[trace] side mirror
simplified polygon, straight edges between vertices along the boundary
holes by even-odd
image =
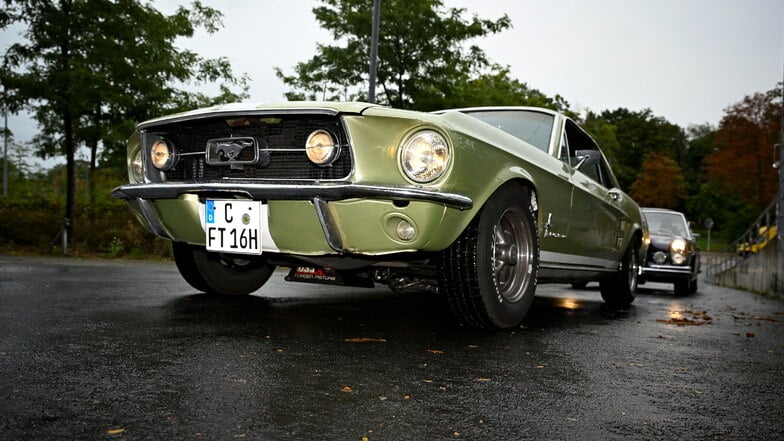
[[[599,164],[601,157],[601,153],[596,150],[577,150],[575,153],[578,161],[574,168],[578,170],[585,165],[594,165]]]

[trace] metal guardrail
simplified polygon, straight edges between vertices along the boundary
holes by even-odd
[[[755,254],[759,252],[766,246],[773,246],[781,232],[774,230],[776,228],[777,208],[776,200],[766,208],[753,225],[749,227],[743,235],[723,250],[707,259],[705,265],[706,281],[713,284],[717,275],[736,267]]]

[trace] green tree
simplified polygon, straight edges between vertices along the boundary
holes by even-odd
[[[475,45],[467,47],[467,42],[473,39],[500,32],[511,27],[511,20],[505,15],[495,20],[480,19],[476,15],[465,19],[466,9],[445,8],[441,0],[383,0],[381,10],[377,79],[379,102],[401,108],[428,110],[444,107],[474,79],[491,67],[483,50]],[[305,62],[297,63],[293,75],[286,75],[279,67],[276,74],[293,90],[286,95],[289,100],[366,100],[372,23],[372,2],[365,0],[322,0],[320,5],[313,9],[316,19],[324,29],[328,30],[339,45],[318,45],[317,55]]]
[[[479,74],[472,78],[463,78],[452,85],[454,91],[448,95],[435,94],[428,96],[423,96],[418,99],[419,105],[426,109],[456,108],[474,106],[529,106],[542,107],[564,112],[573,117],[578,116],[569,110],[569,104],[562,96],[549,97],[537,89],[531,88],[525,83],[511,77],[508,67],[493,65],[488,72]]]
[[[0,30],[14,23],[25,25],[24,40],[10,46],[4,55],[0,80],[6,91],[4,100],[13,110],[30,109],[42,129],[36,140],[42,156],[64,155],[66,159],[66,188],[65,219],[73,219],[76,180],[75,171],[75,153],[78,146],[85,145],[91,149],[90,172],[95,170],[99,145],[103,145],[107,162],[123,164],[123,141],[132,130],[133,122],[156,116],[176,108],[179,103],[202,98],[176,88],[194,82],[224,82],[245,87],[244,78],[236,80],[226,59],[205,59],[190,51],[176,49],[174,39],[192,36],[197,27],[213,34],[220,26],[221,13],[196,1],[190,8],[180,7],[170,17],[137,0],[4,0],[5,8],[0,15]]]
[[[653,151],[647,153],[642,163],[641,169],[630,189],[630,194],[639,205],[644,206],[682,210],[681,206],[687,196],[687,185],[682,171],[675,160],[664,154]]]
[[[620,108],[615,110],[603,112],[597,117],[615,127],[615,136],[619,146],[613,157],[616,162],[615,169],[622,188],[627,188],[637,179],[637,171],[641,168],[643,159],[647,153],[652,152],[662,153],[674,159],[678,164],[682,164],[685,156],[687,141],[686,134],[682,128],[669,122],[662,117],[655,116],[650,109],[635,112],[624,108]]]
[[[701,187],[706,179],[703,166],[704,159],[718,149],[719,145],[717,139],[717,129],[713,126],[708,124],[690,126],[687,130],[688,145],[681,165],[686,177],[689,193],[695,195],[701,191]]]

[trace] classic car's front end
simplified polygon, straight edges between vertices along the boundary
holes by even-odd
[[[158,236],[221,252],[254,254],[277,253],[311,256],[345,253],[372,255],[444,249],[457,237],[472,215],[473,199],[446,181],[454,166],[454,147],[446,130],[429,122],[397,115],[371,116],[373,107],[352,103],[331,106],[299,104],[295,107],[221,107],[142,123],[128,143],[129,184],[116,188],[112,195],[126,199],[139,220]],[[243,221],[242,216],[255,210],[259,213]],[[467,218],[462,222],[453,222],[455,217]],[[442,228],[447,219],[451,228]]]
[[[699,249],[696,243],[696,238],[690,230],[687,221],[682,213],[666,209],[642,208],[650,229],[650,243],[643,268],[643,280],[653,282],[674,283],[676,294],[687,294],[695,292],[697,288],[697,279],[700,268]]]

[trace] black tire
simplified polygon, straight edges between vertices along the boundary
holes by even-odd
[[[674,286],[675,296],[684,296],[693,294],[697,292],[698,288],[698,281],[696,277],[692,280],[675,281]]]
[[[689,280],[679,280],[674,283],[674,292],[676,296],[685,296],[689,294],[689,290],[690,282]]]
[[[696,277],[695,279],[690,282],[689,284],[689,288],[688,290],[689,294],[693,294],[697,292],[698,290],[698,281]]]
[[[274,272],[275,266],[267,264],[263,259],[253,258],[248,259],[216,253],[208,253],[204,248],[175,243],[173,248],[178,269],[186,281],[197,290],[212,294],[227,295],[247,295],[261,288]]]
[[[173,256],[175,260],[176,266],[185,281],[198,291],[205,292],[209,291],[209,286],[197,269],[195,261],[192,247],[184,243],[178,242],[173,242],[172,245]]]
[[[456,241],[442,253],[439,268],[439,291],[446,295],[453,313],[461,324],[469,327],[486,329],[514,327],[521,322],[530,308],[536,288],[539,259],[539,245],[536,224],[530,200],[530,191],[520,185],[508,184],[497,191],[488,201],[476,217]]]
[[[639,270],[638,247],[636,240],[632,239],[623,257],[618,273],[612,278],[600,281],[600,288],[601,296],[607,304],[613,307],[625,307],[631,304],[635,299],[638,283]]]

